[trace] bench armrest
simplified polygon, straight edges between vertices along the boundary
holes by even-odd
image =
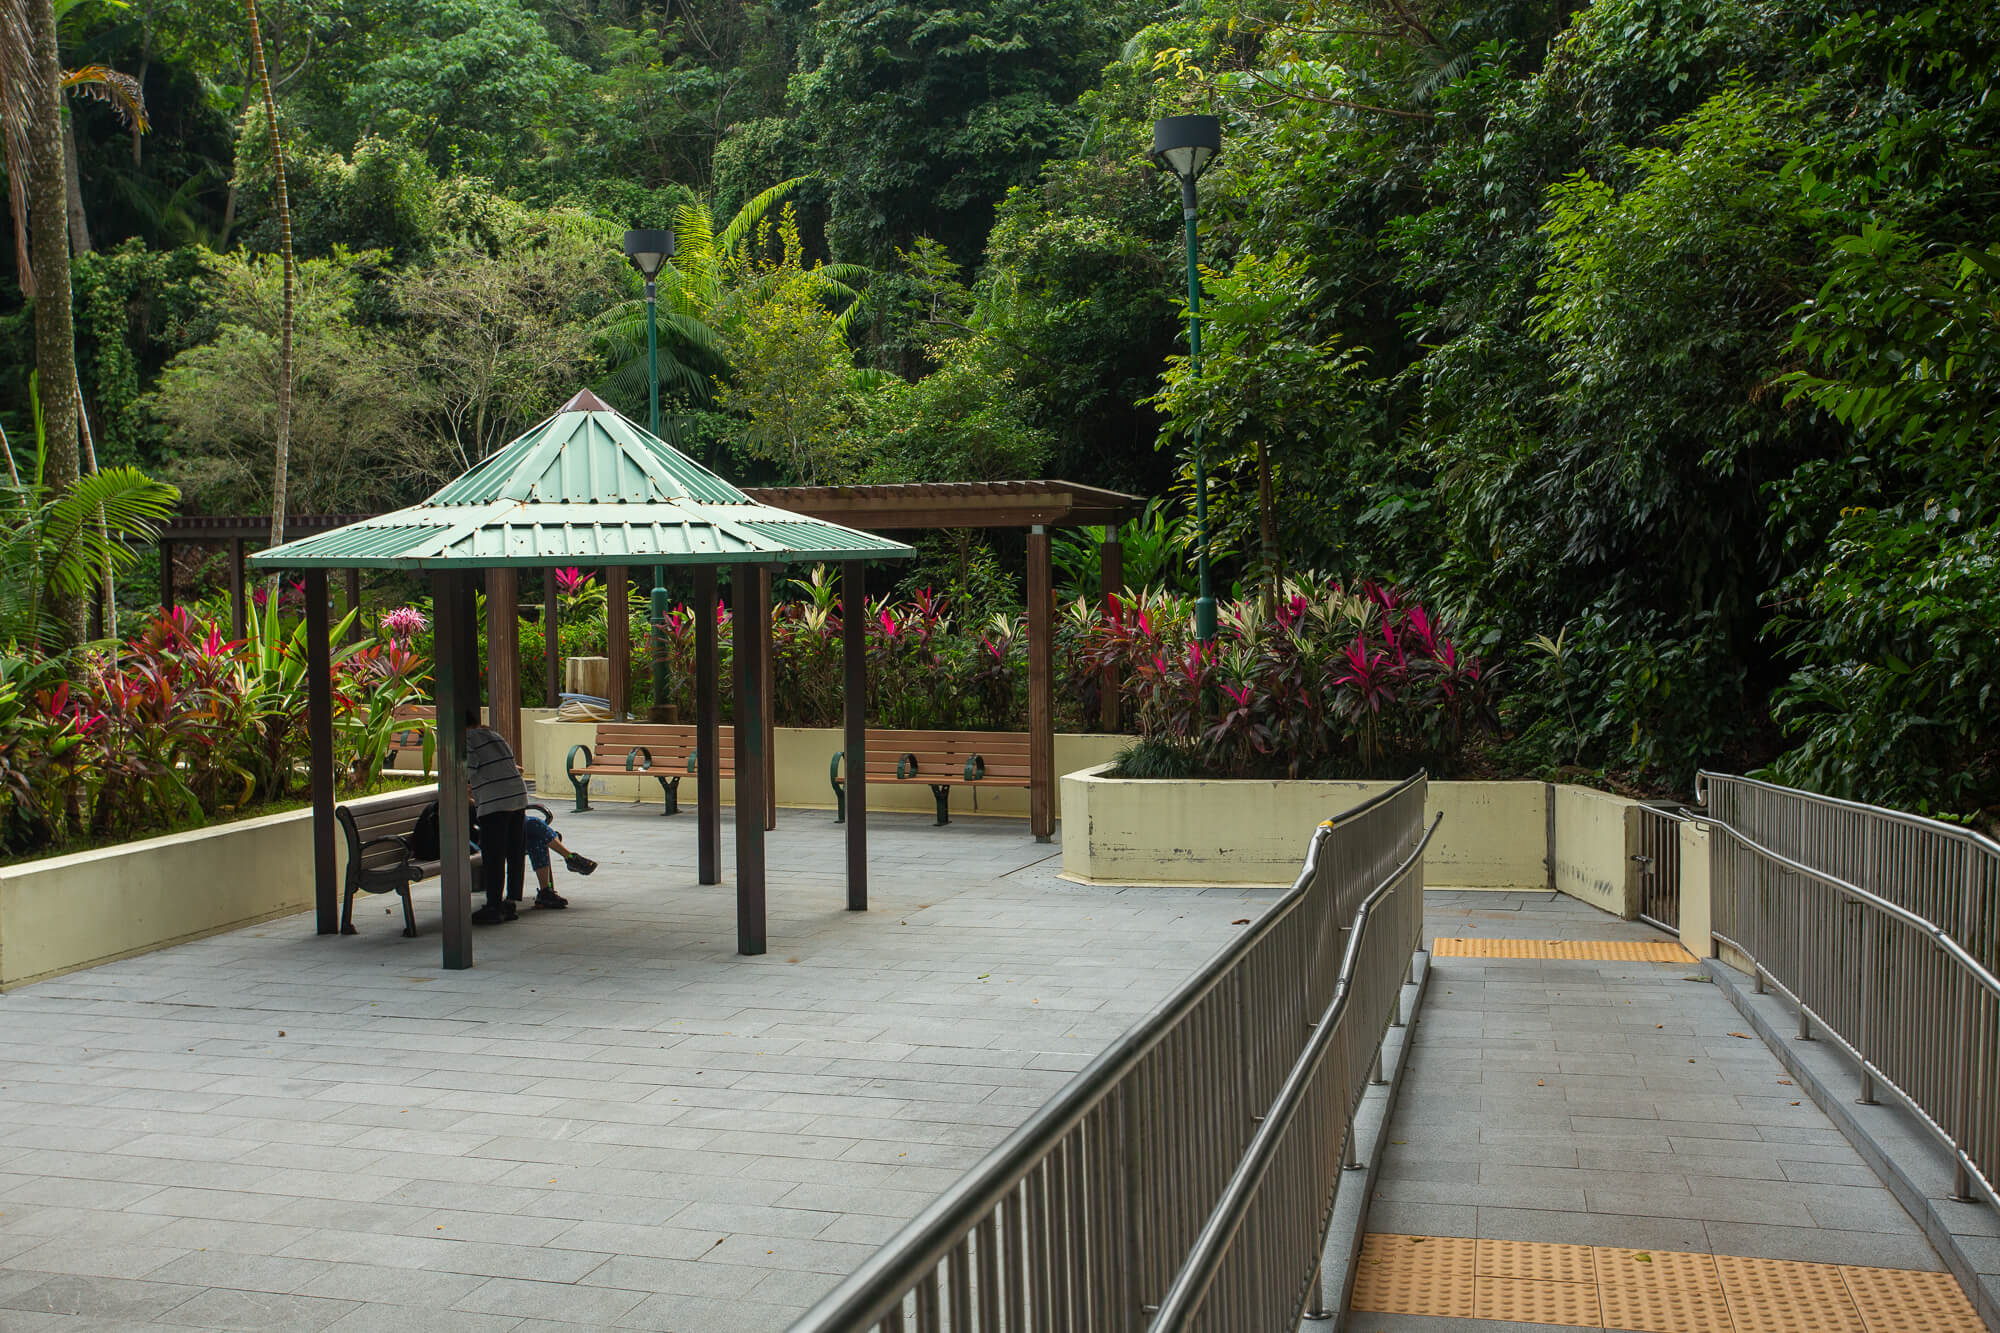
[[[986,775],[987,767],[982,754],[974,753],[966,761],[964,768],[964,777],[967,782],[982,780]]]
[[[550,808],[540,802],[530,802],[526,809],[540,812],[545,822],[553,829],[554,823],[554,816]]]
[[[422,879],[421,871],[414,871],[416,861],[407,836],[391,836],[362,842],[353,857],[351,869],[357,876],[368,868],[362,864],[371,849],[392,846],[398,849],[401,854],[401,873],[413,881]],[[397,867],[376,867],[377,871],[393,869]]]
[[[644,746],[633,746],[628,752],[625,764],[627,771],[650,771],[653,766],[653,758],[648,748]],[[643,755],[643,763],[634,763]]]
[[[831,758],[829,769],[829,782],[837,788],[841,781],[840,771],[844,757],[844,750],[834,752]]]
[[[594,761],[594,757],[590,745],[579,743],[572,746],[565,759],[565,767],[567,773],[573,774],[577,767],[575,760],[578,752],[582,752],[584,759],[583,767],[590,767]]]
[[[919,763],[914,753],[905,753],[898,759],[896,773],[897,779],[906,779],[916,776],[919,771]]]

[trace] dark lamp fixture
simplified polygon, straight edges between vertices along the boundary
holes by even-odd
[[[1197,180],[1219,153],[1221,145],[1221,128],[1219,118],[1207,115],[1184,115],[1159,119],[1154,126],[1153,146],[1149,155],[1156,166],[1174,175],[1186,184]]]
[[[633,266],[648,283],[655,279],[660,270],[676,253],[676,235],[671,229],[631,229],[624,233],[624,255]]]

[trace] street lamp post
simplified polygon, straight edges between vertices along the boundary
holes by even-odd
[[[1178,179],[1182,193],[1188,297],[1190,369],[1198,375],[1201,363],[1200,288],[1197,249],[1197,180],[1219,153],[1222,142],[1219,118],[1206,115],[1183,115],[1160,119],[1155,123],[1153,145],[1150,156],[1155,165]],[[1196,605],[1196,639],[1210,645],[1216,637],[1217,617],[1210,572],[1206,514],[1205,448],[1197,424],[1193,440],[1197,534],[1198,599]]]
[[[624,234],[624,255],[643,279],[646,310],[649,398],[649,429],[657,436],[660,429],[660,399],[657,327],[657,275],[676,251],[676,237],[671,229],[632,229]],[[667,675],[665,645],[665,625],[670,599],[666,588],[664,566],[654,566],[649,615],[653,652],[652,678],[653,688],[652,720],[666,720]]]

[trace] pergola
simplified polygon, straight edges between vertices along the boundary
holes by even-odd
[[[765,952],[764,819],[766,758],[763,680],[770,568],[794,561],[840,563],[847,604],[862,604],[866,561],[913,555],[907,545],[756,501],[584,391],[548,419],[415,506],[361,520],[259,552],[247,562],[258,571],[299,570],[305,574],[316,900],[319,934],[337,933],[339,885],[335,882],[331,681],[326,571],[394,568],[430,574],[434,613],[444,965],[455,970],[473,965],[464,711],[479,700],[475,578],[487,574],[489,611],[511,625],[517,570],[565,565],[690,566],[701,605],[714,607],[718,567],[730,565],[737,617],[751,630],[736,642],[736,888],[739,953]],[[714,616],[695,616],[698,773],[698,881],[720,883],[718,652]],[[851,772],[865,772],[865,618],[844,616],[845,732]],[[854,783],[847,828],[848,908],[866,909],[865,784]]]
[[[1050,841],[1054,830],[1055,798],[1053,686],[1053,586],[1050,533],[1055,527],[1104,526],[1100,551],[1100,592],[1107,600],[1123,589],[1123,575],[1118,526],[1143,508],[1141,497],[1060,480],[1016,480],[985,482],[928,482],[849,486],[753,488],[745,492],[754,499],[811,517],[877,532],[980,528],[1026,528],[1026,585],[1029,667],[1030,823],[1037,841]],[[1100,721],[1107,731],[1118,729],[1117,691],[1103,691]]]

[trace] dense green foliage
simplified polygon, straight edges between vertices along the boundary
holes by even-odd
[[[687,240],[661,294],[672,431],[700,458],[744,481],[983,478],[1041,472],[1163,498],[1152,576],[1185,580],[1193,438],[1206,442],[1221,580],[1272,618],[1286,577],[1393,582],[1453,624],[1497,712],[1483,763],[1685,793],[1695,767],[1757,768],[1829,792],[1968,816],[2000,806],[1995,382],[2000,375],[2000,17],[1972,0],[1401,0],[1203,0],[1191,5],[984,0],[951,10],[849,0],[593,0],[589,3],[311,0],[266,16],[304,271],[293,470],[306,507],[397,504],[475,459],[585,381],[642,416],[640,289],[615,252],[622,226],[677,224]],[[102,460],[170,475],[201,507],[255,507],[267,487],[274,226],[239,10],[222,0],[71,6],[65,63],[107,62],[143,80],[155,128],[136,136],[96,104],[71,108],[94,252],[76,270],[82,385]],[[1143,160],[1153,118],[1194,109],[1223,116],[1225,153],[1201,185],[1208,360],[1185,358],[1178,200]],[[0,277],[0,425],[28,434],[28,322]],[[973,544],[930,553],[944,566],[1012,578],[1018,551]]]

